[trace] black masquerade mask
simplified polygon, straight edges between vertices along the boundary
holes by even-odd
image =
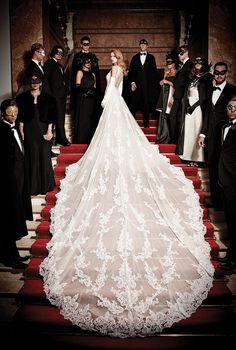
[[[228,106],[227,104],[227,109],[231,111],[236,111],[236,103],[235,105],[229,104]]]
[[[214,70],[213,74],[214,72],[214,75],[221,75],[221,76],[225,75],[227,71],[225,70],[220,71],[218,70]]]
[[[203,62],[202,58],[196,58],[194,62],[196,64],[202,64]]]
[[[63,57],[64,56],[64,52],[62,50],[58,50],[54,53],[57,55],[59,55]]]
[[[40,84],[41,83],[41,79],[38,77],[32,77],[30,80],[30,84]]]
[[[181,49],[178,50],[178,55],[183,56],[186,51],[185,50],[181,48]]]
[[[5,114],[9,116],[10,116],[14,115],[12,116],[16,117],[18,113],[18,107],[14,106],[10,106],[6,108],[6,110]]]
[[[85,59],[83,63],[84,64],[92,64],[92,60],[90,59]]]
[[[142,44],[148,45],[148,43],[146,39],[141,39],[139,42],[140,46]]]

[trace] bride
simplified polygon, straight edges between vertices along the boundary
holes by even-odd
[[[143,337],[157,334],[174,323],[191,316],[207,296],[212,285],[213,275],[213,267],[210,261],[210,247],[204,239],[203,213],[199,203],[199,198],[190,180],[186,179],[182,169],[171,165],[166,157],[160,154],[157,148],[151,145],[129,110],[121,95],[125,66],[121,50],[113,49],[110,54],[112,69],[107,75],[107,86],[102,104],[104,109],[94,136],[82,159],[68,167],[66,176],[61,182],[61,189],[57,196],[56,206],[51,210],[51,226],[52,238],[48,245],[48,256],[40,265],[40,273],[43,277],[45,293],[50,302],[58,307],[64,318],[83,329],[115,337]]]

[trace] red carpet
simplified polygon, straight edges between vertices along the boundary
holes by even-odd
[[[30,333],[35,346],[32,345],[32,349],[38,348],[42,348],[46,345],[55,345],[57,349],[99,349],[150,350],[154,349],[183,350],[208,345],[208,341],[212,348],[217,349],[226,344],[225,339],[233,333],[234,322],[233,318],[231,293],[226,285],[223,272],[217,270],[217,263],[212,262],[216,269],[215,274],[214,284],[202,306],[191,317],[176,324],[156,337],[128,339],[116,339],[94,335],[83,331],[66,320],[61,316],[58,309],[50,304],[45,297],[42,280],[39,274],[39,265],[47,254],[46,244],[50,239],[50,209],[54,206],[60,182],[65,174],[65,167],[81,158],[88,145],[72,145],[60,149],[61,153],[57,159],[58,164],[54,169],[57,187],[51,192],[46,195],[46,204],[41,213],[42,220],[36,230],[37,238],[31,248],[32,258],[24,274],[25,282],[17,297],[19,308],[13,320],[14,330],[18,335],[19,339],[23,341],[25,332]],[[208,211],[204,206],[204,194],[201,190],[201,181],[198,177],[197,168],[186,166],[175,153],[175,145],[160,145],[159,150],[169,158],[172,164],[182,167],[185,175],[193,181],[194,188],[199,195],[199,200],[204,210],[204,223],[206,227],[206,239],[211,247],[211,256],[217,255],[219,248],[214,238],[214,228],[209,220]],[[156,121],[150,121],[151,128],[143,130],[151,142],[156,142]],[[139,125],[143,123],[138,120]]]

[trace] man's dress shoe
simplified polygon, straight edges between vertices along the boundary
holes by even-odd
[[[50,153],[51,158],[57,157],[58,155],[58,153],[56,153],[52,151],[51,150],[51,155]]]
[[[71,144],[68,140],[64,140],[66,141],[62,142],[62,146],[70,146]]]
[[[223,262],[218,265],[218,268],[222,269],[226,271],[232,271],[236,269],[236,263],[234,262],[228,261],[224,263],[225,262]]]
[[[28,265],[23,262],[19,260],[21,259],[16,258],[18,259],[10,260],[6,259],[1,262],[7,267],[11,267],[15,269],[23,269],[27,267],[27,266]]]
[[[229,261],[229,259],[226,255],[225,257],[213,257],[213,260],[216,261],[223,263],[225,263]]]
[[[29,260],[30,256],[23,256],[25,257],[19,256],[17,260],[21,262],[23,262]]]
[[[25,269],[27,267],[27,263],[26,265],[25,263],[18,260],[14,262],[10,265],[10,266],[15,269]]]

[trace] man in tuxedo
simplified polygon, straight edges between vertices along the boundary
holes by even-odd
[[[44,67],[44,73],[46,81],[47,81],[48,93],[54,97],[56,102],[57,110],[55,129],[56,133],[56,143],[60,144],[64,146],[69,146],[70,144],[66,136],[65,129],[66,100],[68,93],[68,84],[67,84],[64,72],[64,67],[60,63],[60,61],[64,55],[64,51],[61,45],[55,45],[52,49],[50,54],[50,58],[45,62]]]
[[[45,56],[45,50],[42,44],[38,43],[33,43],[35,44],[32,44],[30,52],[31,52],[31,60],[25,70],[24,75],[24,85],[26,85],[28,91],[30,88],[29,81],[31,76],[35,74],[35,75],[39,76],[42,82],[42,90],[47,92],[47,82],[45,78],[44,72],[43,63]]]
[[[148,47],[148,41],[145,39],[141,39],[139,42],[140,52],[132,57],[129,69],[129,80],[131,83],[131,91],[129,107],[131,112],[134,116],[137,111],[141,109],[143,116],[143,122],[144,128],[149,127],[149,114],[155,110],[156,103],[157,99],[158,85],[157,68],[156,64],[155,57],[147,51]]]
[[[32,58],[30,62],[26,68],[24,74],[24,83],[27,87],[27,89],[23,89],[23,91],[28,90],[30,90],[31,86],[28,81],[31,81],[31,77],[35,75],[36,76],[40,79],[42,83],[42,88],[41,86],[42,91],[48,93],[49,89],[45,75],[44,70],[44,66],[45,50],[42,44],[38,43],[34,43],[31,47],[31,54]],[[51,158],[56,157],[58,154],[54,152],[51,149]]]
[[[1,110],[2,118],[0,122],[0,156],[2,167],[0,174],[0,196],[2,203],[2,207],[0,213],[0,219],[2,227],[5,227],[5,232],[3,229],[0,236],[0,262],[7,266],[15,268],[25,268],[26,266],[23,262],[30,257],[21,257],[16,246],[16,241],[20,239],[28,234],[26,220],[33,220],[32,207],[25,159],[23,141],[20,133],[15,123],[18,112],[18,108],[15,99],[6,99],[1,104]]]
[[[222,262],[218,267],[227,270],[232,270],[236,268],[236,233],[235,229],[236,207],[236,95],[231,98],[227,105],[227,109],[228,119],[227,123],[223,125],[222,129],[222,142],[219,161],[219,183],[223,196],[223,200],[225,216],[228,232],[229,243],[229,247],[225,256],[227,257],[215,259]]]
[[[180,67],[176,75],[173,83],[174,91],[173,99],[174,99],[169,116],[169,117],[170,143],[177,144],[178,139],[180,130],[180,126],[182,107],[182,99],[184,95],[185,89],[189,80],[191,70],[193,69],[193,64],[189,57],[189,49],[188,45],[183,45],[178,48],[178,56],[180,63]]]
[[[223,206],[218,181],[218,168],[221,143],[221,125],[228,119],[226,109],[227,103],[232,95],[236,94],[236,86],[228,83],[226,79],[228,68],[226,62],[218,62],[214,65],[213,78],[213,83],[212,88],[208,91],[206,112],[203,118],[203,126],[198,141],[199,145],[203,147],[206,143],[206,157],[208,162],[209,172],[209,176],[211,199],[212,203],[209,203],[209,206],[213,206],[216,210],[222,210]]]

